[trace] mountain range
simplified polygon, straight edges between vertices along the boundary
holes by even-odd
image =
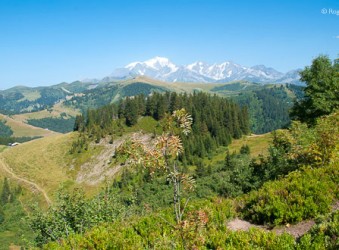
[[[146,76],[155,79],[167,82],[190,82],[213,83],[217,83],[243,80],[260,83],[289,83],[300,84],[299,77],[299,73],[300,69],[292,70],[286,73],[280,72],[270,67],[266,67],[265,65],[258,65],[251,67],[247,67],[228,61],[218,64],[210,64],[202,62],[196,62],[186,65],[176,65],[167,58],[157,56],[151,59],[141,62],[133,62],[122,68],[115,69],[112,74],[100,80],[106,82],[121,79],[127,79],[139,76]],[[97,80],[91,80],[94,81],[100,82]]]

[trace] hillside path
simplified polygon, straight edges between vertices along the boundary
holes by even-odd
[[[268,227],[261,225],[256,225],[244,220],[238,219],[240,218],[235,218],[227,223],[227,227],[232,231],[247,231],[251,228],[258,228],[265,231],[270,231],[274,232],[279,235],[284,234],[282,233],[287,233],[291,235],[296,239],[297,239],[305,234],[311,229],[314,224],[315,226],[315,221],[311,219],[312,220],[305,220],[300,222],[296,224],[291,224],[293,225],[288,224],[284,226],[278,226],[272,229],[269,229]],[[339,210],[339,202],[337,199],[332,206],[331,212],[332,211],[333,212]]]
[[[23,178],[16,175],[12,170],[5,162],[1,156],[0,157],[0,168],[2,169],[12,177],[12,178],[17,180],[18,182],[23,184],[30,188],[34,194],[37,191],[41,193],[49,207],[52,203],[45,190],[43,189],[35,183],[26,179]]]

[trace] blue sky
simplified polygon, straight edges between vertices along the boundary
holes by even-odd
[[[167,57],[176,64],[186,64],[199,60],[211,63],[229,60],[247,66],[265,64],[283,72],[309,65],[312,59],[321,54],[327,54],[333,59],[339,55],[339,0],[311,0],[256,1],[196,0],[122,0],[118,1],[92,0],[0,0],[0,89],[4,89],[17,85],[35,86],[56,84],[64,81],[68,82],[85,78],[100,78],[110,74],[115,68],[123,66],[133,61],[142,61],[157,56]],[[326,14],[321,13],[322,8],[326,10]]]

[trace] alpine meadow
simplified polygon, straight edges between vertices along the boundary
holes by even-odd
[[[273,249],[280,250],[339,249],[339,79],[338,34],[332,33],[338,25],[339,4],[335,1],[320,2],[264,1],[255,3],[244,0],[238,2],[189,0],[184,2],[176,1],[81,1],[77,0],[41,2],[16,0],[11,3],[0,3],[0,28],[5,36],[0,43],[1,60],[0,113],[0,249],[125,249]],[[154,54],[166,54],[178,63],[166,58]],[[207,60],[193,62],[197,58]]]

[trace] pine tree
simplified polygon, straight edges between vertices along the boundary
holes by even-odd
[[[125,115],[126,121],[126,125],[131,126],[135,125],[137,123],[138,117],[138,109],[136,101],[133,100],[129,98],[126,98]]]
[[[226,153],[225,161],[224,165],[223,170],[231,170],[233,167],[232,161],[232,157],[228,149]]]
[[[203,167],[203,163],[201,159],[197,164],[196,171],[197,178],[198,177],[202,177],[204,176],[206,171],[204,165]]]
[[[81,115],[77,115],[76,117],[73,131],[83,131],[84,127],[85,127],[84,120],[83,116]]]

